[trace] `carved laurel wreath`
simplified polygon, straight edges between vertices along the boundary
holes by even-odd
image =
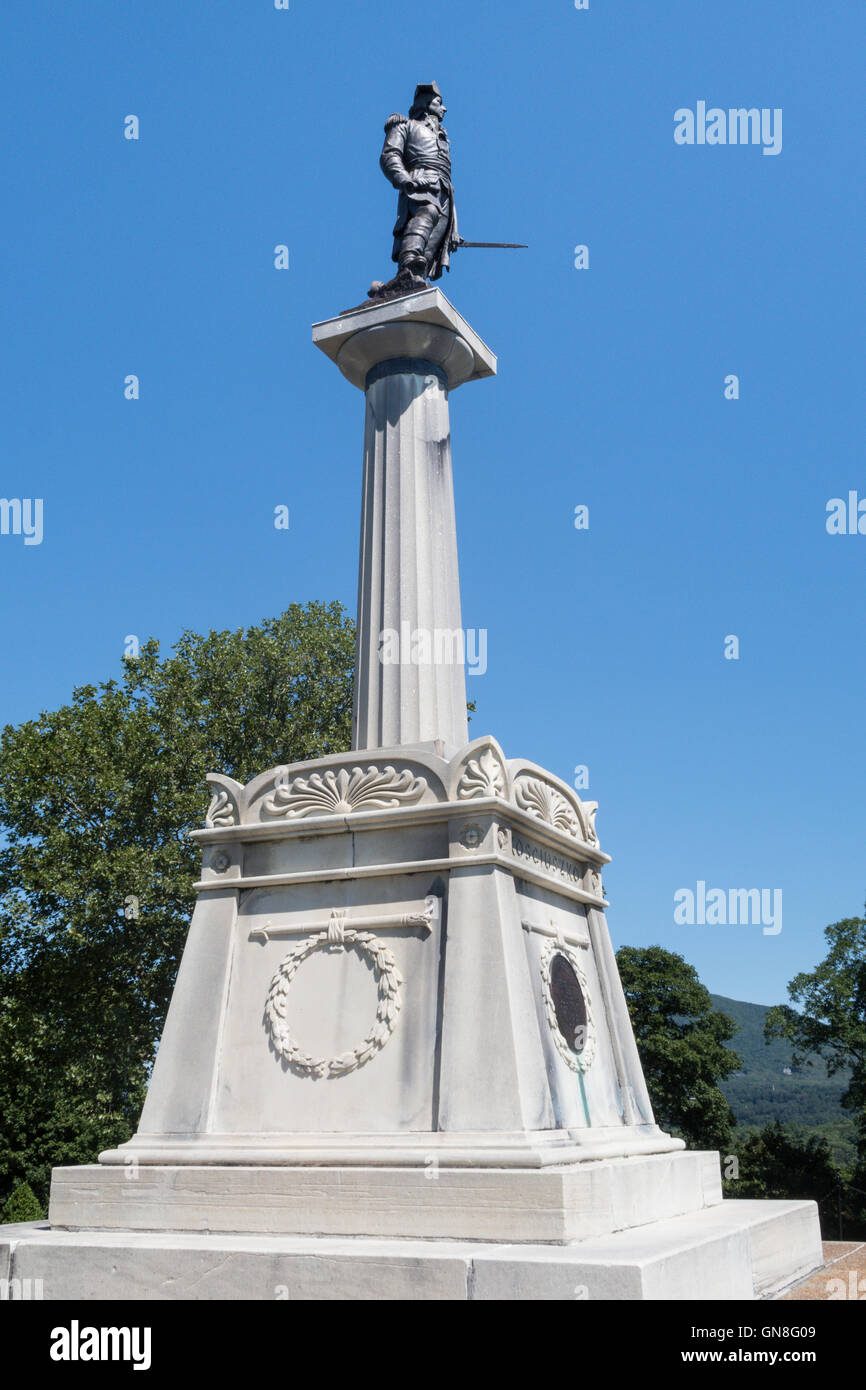
[[[586,1072],[594,1059],[597,1041],[586,977],[579,961],[573,952],[566,946],[551,939],[546,941],[541,953],[540,964],[542,983],[542,994],[547,1018],[556,1047],[570,1068],[576,1072]],[[582,993],[586,1010],[586,1040],[584,1048],[578,1053],[571,1048],[559,1028],[550,985],[550,967],[553,957],[561,954],[568,962],[576,974]]]
[[[328,929],[304,939],[285,956],[272,979],[265,1008],[265,1021],[274,1049],[292,1069],[303,1075],[318,1077],[345,1075],[362,1066],[384,1047],[394,1030],[401,1005],[400,990],[403,982],[390,949],[371,932],[361,932],[348,928]],[[321,949],[335,950],[355,948],[373,967],[378,989],[377,1020],[359,1047],[333,1058],[315,1058],[303,1051],[291,1033],[287,1021],[288,991],[300,965],[314,952]]]

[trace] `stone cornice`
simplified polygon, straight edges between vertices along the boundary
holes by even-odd
[[[499,797],[485,797],[466,802],[434,802],[411,807],[315,816],[293,821],[253,822],[190,831],[190,837],[203,845],[273,841],[394,827],[397,819],[402,829],[445,822],[488,813],[497,815],[501,822],[517,828],[548,847],[565,853],[576,859],[602,866],[611,862],[611,857],[594,845],[575,839]]]

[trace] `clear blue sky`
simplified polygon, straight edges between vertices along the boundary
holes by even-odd
[[[377,168],[384,118],[408,107],[416,81],[438,80],[445,94],[463,236],[532,243],[527,253],[459,253],[444,291],[500,357],[500,376],[454,393],[452,424],[465,625],[489,630],[489,670],[469,683],[480,710],[472,726],[567,778],[587,763],[603,846],[615,857],[606,878],[614,943],[660,943],[692,960],[711,990],[762,1003],[782,999],[787,979],[823,955],[823,925],[861,912],[865,895],[864,536],[828,536],[826,501],[866,487],[863,429],[862,67],[864,10],[850,1],[731,0],[722,7],[681,0],[594,0],[580,13],[569,0],[396,6],[348,0],[293,0],[287,13],[268,0],[9,1],[3,6],[4,331],[0,340],[0,496],[44,498],[44,543],[0,535],[3,650],[0,722],[17,722],[65,702],[74,686],[117,674],[125,635],[157,636],[167,650],[182,630],[239,627],[313,597],[355,604],[363,399],[310,344],[310,324],[362,299],[371,278],[387,277],[396,196]],[[783,109],[783,151],[674,144],[674,111],[698,103]],[[756,926],[676,926],[672,895],[696,884],[783,890],[783,932],[768,937]],[[123,400],[127,373],[141,377],[141,400]],[[275,244],[290,246],[290,270],[273,269]],[[273,508],[290,506],[290,531],[273,529]],[[740,661],[723,659],[725,635],[740,637]],[[573,529],[575,505],[590,506],[590,530]],[[726,374],[740,376],[740,400],[723,399]],[[125,115],[140,117],[140,140],[123,139]],[[590,246],[590,269],[572,267],[577,243]]]

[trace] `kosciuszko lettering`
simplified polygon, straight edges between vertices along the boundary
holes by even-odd
[[[516,835],[512,835],[512,850],[515,856],[530,861],[535,865],[568,880],[576,887],[583,887],[583,870],[581,865],[558,854],[554,851],[530,841],[525,840]]]

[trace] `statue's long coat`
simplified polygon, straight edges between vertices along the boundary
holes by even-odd
[[[397,219],[393,230],[394,240],[392,259],[398,262],[403,231],[413,214],[425,205],[449,217],[449,224],[434,263],[429,268],[429,279],[440,279],[443,269],[449,268],[450,253],[456,246],[458,238],[457,218],[451,179],[450,147],[446,131],[431,118],[411,119],[398,114],[390,116],[385,126],[386,137],[379,162],[386,176],[399,191]],[[439,175],[438,187],[407,193],[406,185],[411,183],[412,172],[419,169],[432,170]]]

